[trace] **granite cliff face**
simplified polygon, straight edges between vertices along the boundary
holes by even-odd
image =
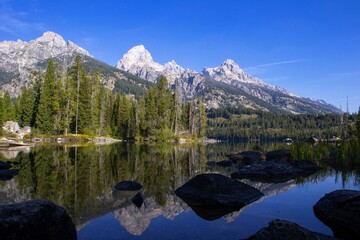
[[[66,42],[61,36],[53,32],[45,32],[42,36],[32,41],[26,42],[19,40],[15,42],[9,41],[0,42],[0,81],[2,84],[2,89],[10,92],[11,96],[16,96],[20,94],[22,86],[29,86],[31,83],[29,76],[32,71],[39,69],[38,64],[49,59],[50,57],[59,58],[64,61],[66,61],[66,57],[70,57],[78,54],[90,57],[92,56],[84,49],[70,41]]]

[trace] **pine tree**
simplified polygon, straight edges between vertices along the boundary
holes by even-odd
[[[3,104],[3,122],[10,121],[14,121],[16,120],[15,111],[13,104],[12,104],[10,95],[8,91],[6,91],[4,95]]]
[[[22,91],[22,95],[19,98],[18,117],[18,122],[21,127],[28,126],[32,125],[31,124],[32,117],[33,113],[33,99],[31,94],[26,87],[23,87]]]
[[[198,128],[198,137],[201,138],[205,137],[206,131],[206,125],[207,119],[205,110],[205,106],[204,105],[200,99],[200,97],[197,102],[198,110],[199,127]]]
[[[4,100],[1,94],[0,95],[0,134],[2,134],[2,128],[4,121]]]
[[[41,92],[40,99],[36,121],[36,125],[38,130],[42,133],[49,134],[55,134],[54,121],[55,123],[55,107],[56,103],[54,101],[56,100],[55,97],[56,94],[54,69],[52,59],[50,58],[47,68],[44,81]]]
[[[355,125],[356,123],[356,128],[358,141],[360,141],[360,106],[358,112],[357,116],[356,121]]]
[[[90,134],[89,123],[91,123],[92,116],[91,115],[91,86],[90,79],[87,75],[84,67],[81,69],[80,78],[80,83],[78,105],[78,133],[83,133]]]

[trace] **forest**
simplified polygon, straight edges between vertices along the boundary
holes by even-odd
[[[21,127],[30,126],[34,135],[56,135],[83,134],[91,136],[109,136],[120,139],[129,140],[168,140],[176,138],[198,139],[205,137],[206,125],[206,114],[204,105],[199,98],[191,102],[182,103],[178,96],[176,89],[170,89],[166,77],[160,77],[158,83],[148,88],[144,96],[141,96],[137,99],[131,95],[108,90],[101,80],[101,72],[94,70],[88,73],[83,65],[81,57],[76,56],[74,63],[64,72],[58,63],[50,59],[44,74],[33,71],[30,77],[33,84],[29,87],[23,87],[21,95],[14,100],[10,98],[9,91],[0,97],[0,121],[1,127],[5,121],[17,121]]]
[[[354,114],[344,113],[343,115],[339,114],[293,114],[275,113],[249,109],[238,107],[229,107],[221,109],[211,109],[207,111],[207,137],[230,141],[243,141],[260,140],[264,141],[282,140],[289,137],[295,140],[306,140],[313,136],[321,140],[331,139],[334,135],[343,139],[356,138],[360,139],[360,114]]]

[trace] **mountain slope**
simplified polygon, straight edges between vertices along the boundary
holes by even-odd
[[[274,112],[301,113],[340,113],[339,109],[320,100],[314,100],[300,97],[290,93],[284,89],[268,84],[246,73],[232,60],[228,59],[219,66],[211,68],[204,68],[202,72],[198,72],[183,68],[173,61],[163,64],[155,62],[150,53],[143,45],[136,46],[130,49],[117,63],[115,68],[92,57],[89,52],[70,41],[66,41],[58,34],[51,32],[45,32],[41,37],[28,42],[20,41],[6,41],[0,42],[0,81],[1,91],[9,91],[11,96],[15,97],[19,95],[23,86],[30,86],[33,81],[29,75],[34,70],[41,72],[45,71],[48,59],[52,57],[54,61],[59,63],[60,68],[64,71],[70,66],[77,55],[82,56],[83,63],[87,70],[100,70],[102,83],[109,89],[139,96],[144,95],[145,91],[161,76],[165,75],[172,87],[176,89],[183,100],[193,100],[200,97],[205,101],[207,108],[216,108],[228,106],[237,106]]]
[[[212,68],[204,68],[201,73],[194,71],[186,70],[172,61],[173,71],[169,70],[169,63],[162,65],[160,63],[154,62],[149,51],[147,51],[143,45],[132,47],[118,62],[116,67],[152,82],[156,82],[161,75],[165,75],[169,80],[170,84],[176,87],[183,99],[190,100],[200,96],[204,99],[208,108],[214,107],[215,108],[229,106],[239,106],[267,111],[275,111],[291,113],[312,113],[316,114],[321,113],[340,113],[341,111],[335,107],[320,100],[313,100],[297,96],[288,92],[285,89],[268,84],[259,79],[252,76],[243,71],[233,60],[228,59],[219,66]]]
[[[123,70],[115,68],[92,57],[89,52],[70,41],[66,42],[60,35],[52,32],[45,32],[42,36],[29,42],[24,42],[20,40],[15,42],[11,41],[0,42],[0,83],[2,91],[8,90],[11,96],[15,97],[19,95],[23,86],[28,86],[32,84],[32,80],[29,76],[31,72],[35,70],[41,72],[45,71],[49,57],[52,57],[54,62],[58,62],[61,68],[65,71],[68,66],[70,66],[77,55],[81,56],[83,60],[83,64],[89,73],[92,70],[100,70],[101,76],[101,81],[105,84],[107,88],[126,93],[138,95],[144,95],[145,91],[152,84]]]

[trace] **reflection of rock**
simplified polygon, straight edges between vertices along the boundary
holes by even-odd
[[[69,239],[67,240],[77,239],[77,235],[75,227],[70,217],[67,213],[65,209],[49,201],[41,199],[37,199],[20,203],[0,206],[0,238],[4,240],[9,239],[51,239],[56,240]]]
[[[141,207],[144,201],[144,200],[142,195],[139,191],[131,200],[135,205],[136,206],[139,208]]]
[[[260,160],[265,160],[265,154],[261,152],[255,151],[244,151],[240,153],[232,154],[228,155],[229,159],[235,163],[238,164],[249,164],[255,161]]]
[[[283,182],[300,177],[307,177],[321,169],[314,163],[310,161],[306,160],[293,160],[289,161],[279,160],[272,160],[268,161],[258,161],[254,162],[249,165],[245,166],[240,166],[238,170],[230,175],[232,178],[241,179],[249,179],[253,181],[270,182],[274,183]]]
[[[266,160],[290,160],[292,159],[292,155],[290,150],[273,150],[275,151],[271,151],[266,154]]]
[[[256,233],[247,240],[332,240],[336,238],[311,231],[294,223],[288,221],[276,219],[269,222],[269,226],[261,229]]]
[[[333,231],[335,236],[346,239],[360,239],[360,191],[350,190],[338,190],[327,194],[318,201],[313,207],[315,215],[323,222],[330,227]]]
[[[133,191],[140,190],[142,187],[142,185],[134,181],[121,181],[121,182],[115,185],[114,189],[118,191]]]
[[[169,219],[173,219],[179,214],[187,209],[187,205],[182,202],[177,200],[176,196],[168,196],[165,206],[161,206],[157,204],[154,198],[146,198],[141,208],[137,208],[133,203],[129,205],[113,212],[114,216],[127,231],[132,234],[138,236],[142,234],[146,230],[150,223],[152,219],[157,218],[155,217],[163,216]]]
[[[266,196],[257,201],[252,203],[245,207],[251,206],[251,205],[264,200],[269,197],[289,191],[291,189],[296,186],[296,180],[290,180],[286,182],[280,183],[271,183],[253,182],[249,180],[240,180],[243,182],[259,190]],[[234,212],[227,215],[225,217],[226,222],[231,222],[235,220],[241,213],[244,209],[243,207],[240,211]]]
[[[3,157],[7,159],[15,159],[20,152],[27,153],[31,152],[30,151],[30,147],[28,146],[20,146],[16,147],[10,147],[5,149],[1,149],[0,152]]]
[[[257,200],[263,196],[264,196],[260,191],[250,186],[233,179],[227,177],[219,174],[200,174],[191,179],[186,183],[174,192],[191,207],[199,216],[209,220],[213,220],[232,212],[236,211],[250,203]]]

